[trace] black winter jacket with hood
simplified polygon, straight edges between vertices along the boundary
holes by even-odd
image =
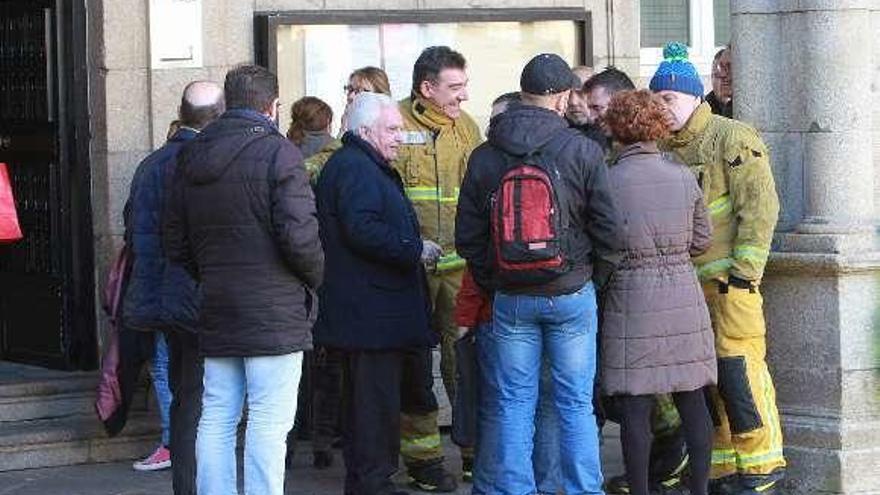
[[[229,110],[182,150],[166,216],[165,230],[166,250],[169,258],[184,264],[201,283],[203,298],[200,326],[200,351],[203,356],[216,357],[278,355],[311,348],[311,327],[317,312],[317,302],[314,291],[323,278],[323,253],[319,238],[314,199],[300,153],[265,116],[248,110]]]
[[[578,130],[569,128],[567,122],[555,112],[531,105],[518,105],[492,119],[488,140],[473,151],[461,189],[456,221],[456,249],[465,258],[476,282],[487,292],[498,290],[507,293],[552,296],[576,292],[592,277],[601,288],[618,262],[620,247],[620,219],[610,191],[602,149]],[[540,163],[557,168],[559,175],[558,187],[565,188],[560,208],[567,208],[572,230],[569,256],[573,262],[572,270],[548,283],[528,286],[500,287],[494,277],[490,217],[490,201],[510,163],[507,157],[518,158],[539,150]]]

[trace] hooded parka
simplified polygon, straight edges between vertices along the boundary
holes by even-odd
[[[324,256],[319,238],[314,199],[299,150],[280,134],[268,118],[254,111],[231,109],[207,127],[182,150],[165,221],[166,247],[169,258],[185,265],[201,284],[204,294],[200,325],[200,353],[207,357],[248,357],[286,354],[311,348],[311,328],[317,314],[317,301],[314,291],[323,279]]]

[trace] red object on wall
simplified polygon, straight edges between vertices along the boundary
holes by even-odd
[[[6,163],[0,163],[0,243],[10,243],[23,238],[18,219],[12,190],[12,186]]]

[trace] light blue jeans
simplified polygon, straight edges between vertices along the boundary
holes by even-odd
[[[533,462],[535,423],[535,412],[538,405],[542,360],[546,357],[552,379],[554,403],[559,423],[559,465],[562,488],[567,495],[603,494],[597,427],[592,404],[593,383],[596,369],[596,335],[597,329],[596,298],[592,283],[588,283],[575,293],[554,297],[496,294],[494,301],[494,318],[492,331],[487,333],[485,366],[487,413],[497,418],[497,426],[493,432],[497,466],[492,493],[502,495],[529,495],[537,492]]]
[[[167,448],[170,444],[170,408],[173,396],[169,386],[169,354],[167,342],[164,333],[160,331],[155,331],[155,348],[149,369],[160,415],[161,431],[161,444]]]
[[[553,397],[552,378],[546,358],[542,364],[541,377],[539,388],[539,403],[535,423],[534,450],[532,456],[535,481],[539,495],[554,495],[560,490],[559,455],[559,425]],[[485,368],[481,366],[480,381],[478,425],[479,440],[477,445],[472,490],[472,495],[487,495],[493,493],[492,483],[496,476],[497,458],[497,447],[494,443],[498,423],[497,418],[487,412],[492,400],[483,391],[487,390]],[[487,363],[489,354],[486,334],[491,331],[491,323],[484,323],[477,328],[478,363]]]
[[[246,397],[248,409],[244,454],[244,495],[283,495],[285,468],[286,438],[295,420],[298,387],[301,375],[303,352],[282,355],[236,358],[204,358],[204,388],[201,417],[198,427],[196,446],[198,493],[206,495],[237,495],[236,434]]]

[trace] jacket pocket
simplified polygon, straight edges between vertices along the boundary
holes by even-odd
[[[370,286],[379,289],[389,291],[404,291],[413,287],[413,285],[410,281],[403,277],[397,277],[378,275],[374,275],[369,278],[368,282]]]

